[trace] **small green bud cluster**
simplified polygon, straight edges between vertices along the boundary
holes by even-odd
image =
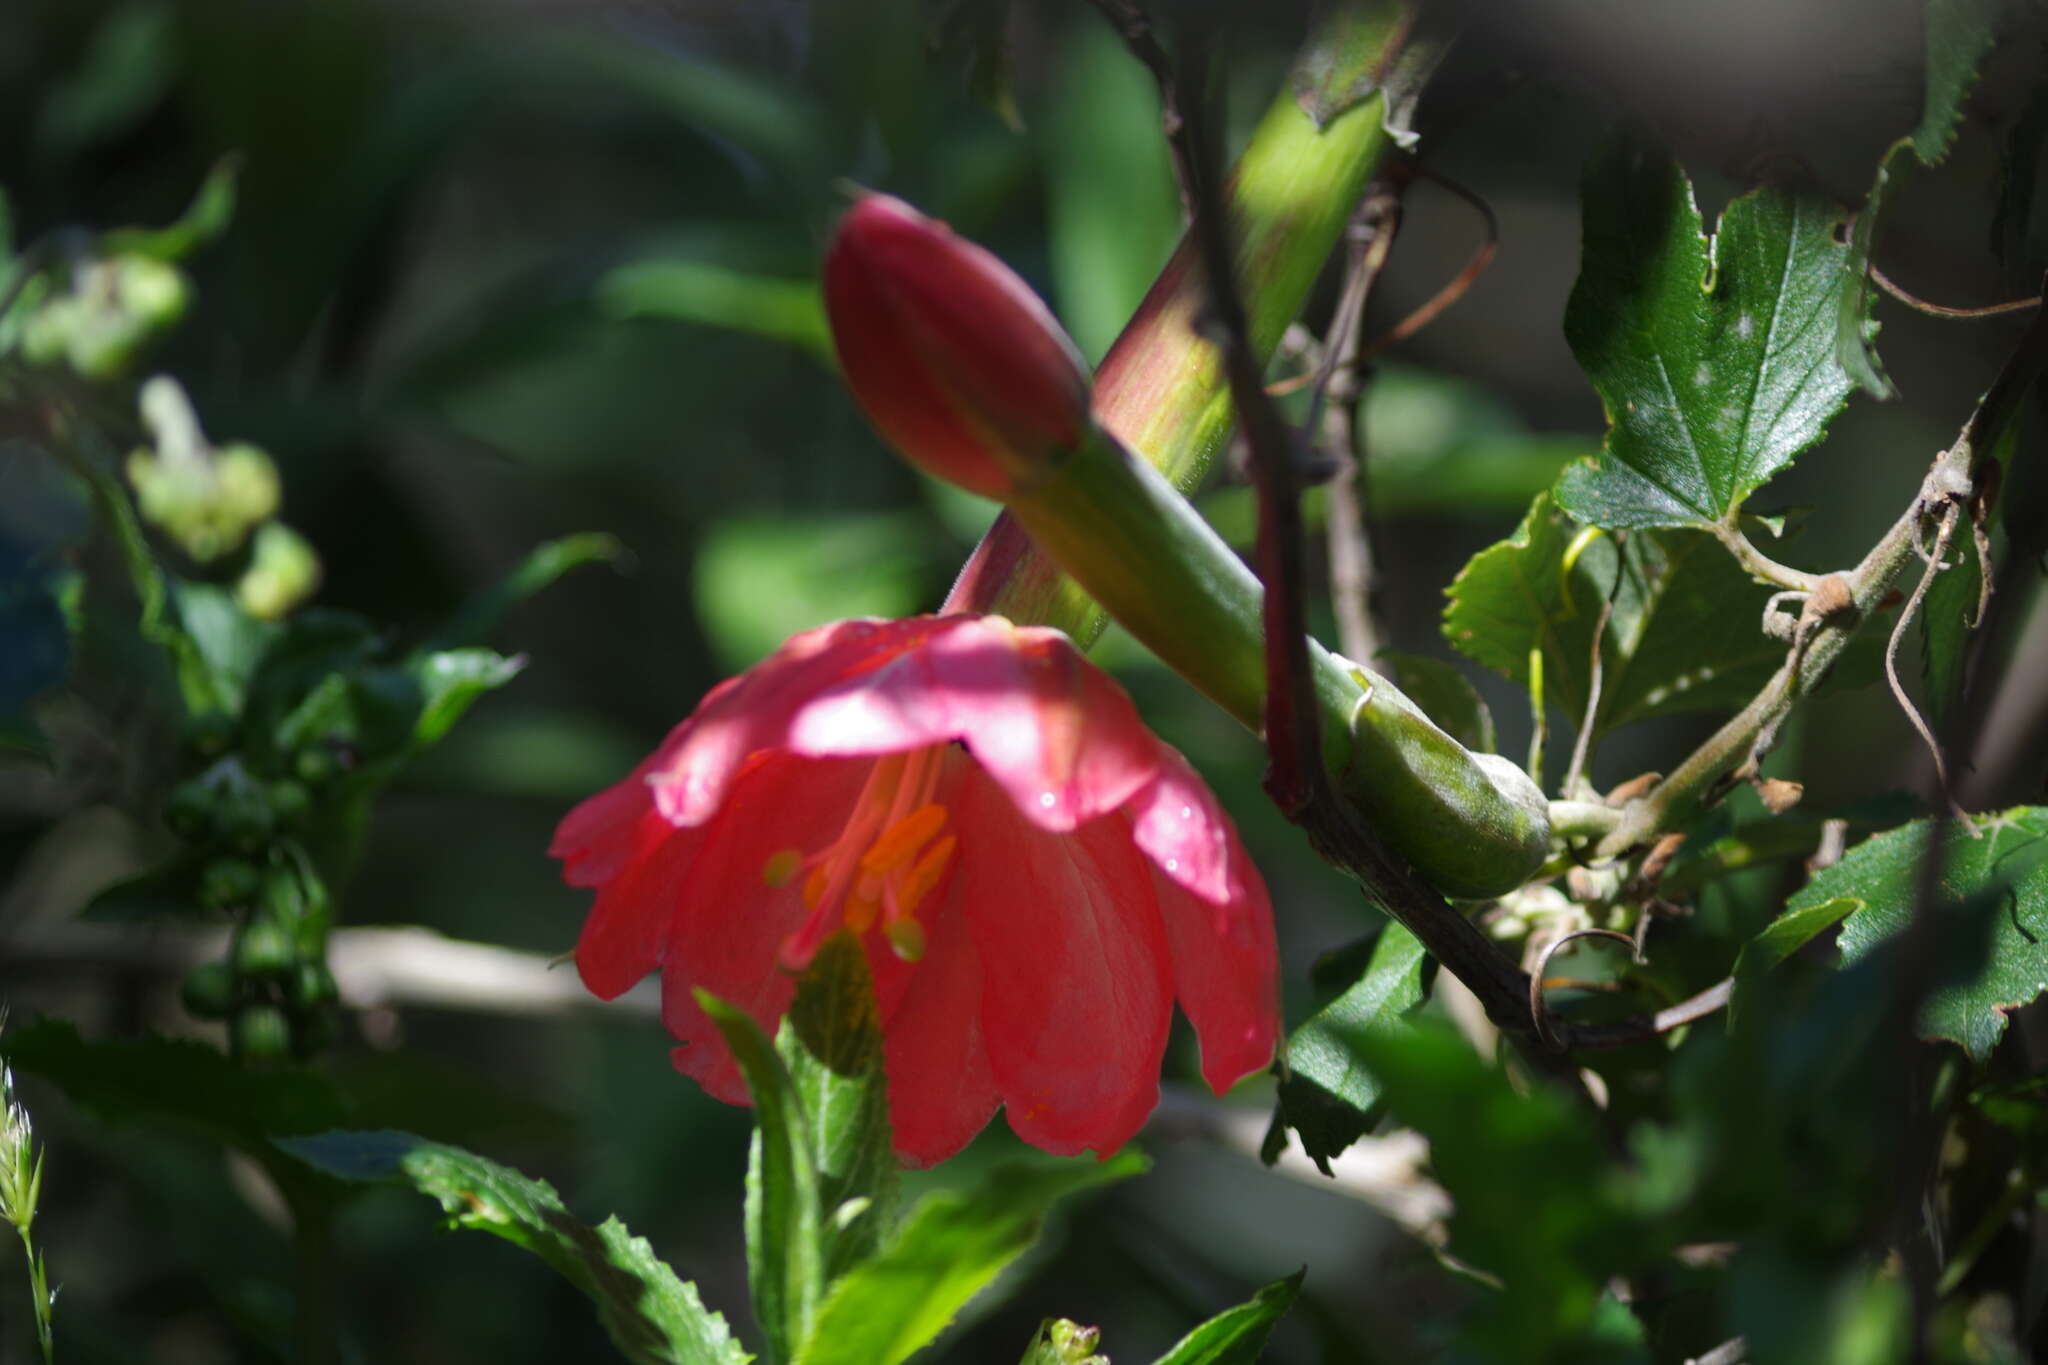
[[[182,1002],[195,1017],[227,1021],[234,1053],[253,1062],[310,1055],[331,1044],[338,1034],[338,992],[325,960],[333,913],[328,889],[301,842],[319,816],[325,787],[343,768],[336,756],[320,743],[277,760],[278,774],[265,777],[251,772],[241,754],[227,753],[170,790],[164,806],[165,821],[199,854],[195,899],[204,910],[231,918],[237,924],[227,957],[194,967],[182,984]],[[215,752],[224,741],[219,717],[205,717],[191,725],[187,741],[200,757]]]
[[[1096,1353],[1101,1334],[1098,1328],[1086,1327],[1066,1319],[1052,1319],[1042,1323],[1020,1365],[1109,1365],[1109,1357]]]

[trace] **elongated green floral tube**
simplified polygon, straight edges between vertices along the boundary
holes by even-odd
[[[1361,194],[1394,143],[1384,127],[1385,99],[1376,92],[1318,126],[1289,90],[1282,90],[1261,119],[1224,185],[1238,279],[1247,306],[1250,347],[1261,362],[1271,357],[1288,325],[1296,318]],[[1092,402],[1095,420],[1185,492],[1198,485],[1228,433],[1233,416],[1218,351],[1196,326],[1206,295],[1191,241],[1183,241],[1098,369]],[[1055,625],[1085,649],[1098,638],[1107,619],[1101,607],[1032,544],[1013,515],[998,518],[960,574],[945,609],[998,612],[1021,622]],[[1414,0],[1352,0],[1336,6],[1310,41],[1301,64],[1332,85],[1365,88],[1394,65],[1411,31]],[[1360,31],[1380,35],[1376,44],[1351,41]]]
[[[1100,432],[1012,487],[1007,506],[1034,541],[1138,639],[1249,728],[1261,727],[1266,689],[1260,611],[1263,589],[1249,569],[1157,471]],[[1368,816],[1381,840],[1448,896],[1470,900],[1503,894],[1523,884],[1549,854],[1548,802],[1532,779],[1508,759],[1469,751],[1434,723],[1389,681],[1310,642],[1309,655],[1320,710],[1323,766],[1340,794]]]

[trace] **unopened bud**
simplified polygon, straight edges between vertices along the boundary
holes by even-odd
[[[855,397],[874,425],[907,458],[936,477],[986,496],[1002,498],[1035,466],[1080,443],[1089,426],[1089,376],[1079,353],[1041,300],[995,256],[892,196],[870,195],[858,201],[842,221],[823,265],[825,302],[843,374]]]

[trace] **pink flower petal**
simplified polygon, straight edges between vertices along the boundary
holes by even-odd
[[[688,721],[671,735],[645,774],[659,812],[674,825],[702,824],[725,802],[732,780],[751,754],[786,747],[790,723],[817,693],[861,674],[918,645],[935,627],[937,618],[921,617],[901,621],[855,620],[839,622],[794,636],[769,658],[711,692]]]
[[[746,1090],[718,1031],[695,1003],[693,988],[702,988],[748,1013],[771,1034],[794,992],[794,980],[776,967],[780,943],[807,917],[798,882],[770,888],[762,877],[767,860],[783,850],[816,848],[836,837],[872,765],[863,761],[817,761],[777,753],[750,767],[733,787],[729,801],[697,835],[701,851],[689,870],[688,884],[673,888],[672,899],[649,906],[657,914],[662,905],[676,907],[663,962],[663,1021],[683,1046],[676,1051],[677,1065],[717,1098],[745,1104]]]
[[[1135,1134],[1157,1101],[1157,1075],[1171,1019],[1170,953],[1151,893],[1151,877],[1120,820],[1094,821],[1068,837],[1052,837],[1026,823],[992,783],[963,784],[959,819],[974,837],[962,845],[961,892],[983,971],[982,1028],[1009,1125],[1025,1140],[1049,1152],[1109,1154]]]
[[[1162,874],[1154,874],[1158,905],[1170,948],[1176,997],[1198,1036],[1203,1077],[1218,1095],[1244,1076],[1262,1069],[1271,1061],[1279,1037],[1281,1014],[1277,991],[1277,954],[1271,908],[1263,882],[1256,876],[1245,879],[1243,894],[1222,904],[1210,903]],[[1245,857],[1233,832],[1228,838],[1237,859]]]
[[[898,655],[873,673],[834,687],[805,707],[789,729],[791,747],[811,754],[892,752],[957,740],[965,743],[983,769],[1008,792],[1017,809],[1042,829],[1062,832],[1115,809],[1156,776],[1164,747],[1144,726],[1128,697],[1107,675],[1087,664],[1064,635],[1045,628],[1018,628],[999,617],[946,617],[916,651]]]
[[[944,896],[935,896],[926,915],[927,949],[885,1020],[885,1051],[895,1152],[918,1167],[936,1164],[960,1150],[986,1125],[1000,1103],[982,1031],[982,973],[957,879]]]
[[[1238,898],[1245,880],[1259,881],[1255,871],[1247,879],[1239,869],[1250,866],[1229,820],[1211,792],[1180,755],[1162,744],[1158,775],[1152,784],[1134,795],[1127,807],[1136,843],[1166,875],[1188,891],[1218,904]]]

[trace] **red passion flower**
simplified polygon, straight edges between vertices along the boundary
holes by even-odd
[[[840,928],[861,936],[875,980],[897,1153],[916,1165],[941,1161],[972,1139],[1001,1103],[1018,1135],[1049,1152],[1109,1154],[1132,1136],[1156,1104],[1158,1071],[1176,998],[1200,1038],[1203,1076],[1218,1091],[1270,1060],[1278,1028],[1275,948],[1268,895],[1225,813],[1184,759],[1147,730],[1126,694],[1056,631],[987,615],[844,621],[795,636],[763,663],[717,687],[625,781],[584,801],[561,822],[551,849],[569,883],[598,892],[574,956],[588,989],[609,1000],[658,968],[676,1065],[722,1101],[747,1102],[739,1069],[691,991],[703,987],[774,1029],[817,946]]]

